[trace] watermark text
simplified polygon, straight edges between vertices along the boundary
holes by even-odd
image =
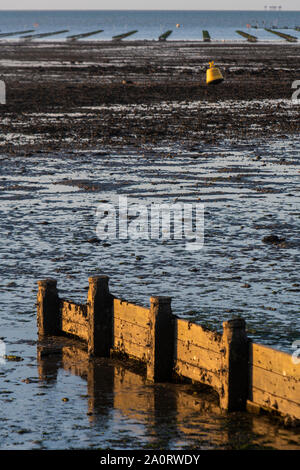
[[[6,346],[4,341],[0,339],[0,365],[5,363],[6,361],[5,362],[6,352]]]
[[[294,93],[292,94],[292,98],[291,98],[293,103],[297,103],[300,104],[300,80],[294,80],[292,84],[292,89],[295,89]]]
[[[6,104],[6,86],[4,81],[0,80],[0,104]]]
[[[96,231],[97,235],[100,240],[113,239],[119,239],[123,240],[127,239],[162,240],[185,240],[185,250],[193,251],[202,249],[204,242],[204,205],[197,203],[177,203],[172,204],[162,203],[152,203],[148,205],[129,202],[127,196],[119,196],[117,204],[109,203],[102,203],[97,207],[96,216],[98,220]]]
[[[293,364],[300,364],[300,340],[297,340],[292,343],[292,348],[295,349],[295,350],[292,355],[292,360]]]

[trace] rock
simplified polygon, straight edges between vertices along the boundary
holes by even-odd
[[[9,282],[7,285],[7,287],[15,287],[18,285],[14,282]]]
[[[284,238],[280,238],[276,235],[269,235],[264,237],[263,237],[262,241],[265,243],[274,244],[279,244],[285,241],[285,239]]]
[[[86,241],[89,243],[100,243],[100,240],[96,237],[93,238],[89,239]]]
[[[24,379],[21,381],[27,384],[34,382],[29,378],[25,378],[27,379]]]

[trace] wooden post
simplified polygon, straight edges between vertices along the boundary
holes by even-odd
[[[220,405],[224,410],[231,411],[242,411],[246,409],[247,396],[248,392],[248,365],[249,345],[246,333],[246,325],[244,319],[240,318],[223,322],[223,334],[222,338],[223,348],[222,374],[223,378],[223,389],[220,398]]]
[[[105,357],[109,357],[112,344],[112,326],[113,304],[113,297],[109,292],[108,282],[110,277],[104,276],[95,276],[89,278],[89,288],[87,300],[88,334],[88,350],[90,355]]]
[[[154,382],[162,382],[170,380],[172,375],[173,367],[174,339],[174,319],[171,312],[171,297],[163,297],[150,297],[150,323],[149,330],[150,338],[149,342],[150,346],[150,350],[147,365],[147,379],[148,379]]]
[[[57,286],[57,281],[53,279],[47,279],[38,281],[37,308],[37,314],[38,334],[40,337],[54,335],[59,335],[61,332],[60,305],[60,300],[58,295]]]

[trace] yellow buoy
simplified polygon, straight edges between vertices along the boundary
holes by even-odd
[[[209,62],[210,66],[206,73],[206,82],[208,85],[213,84],[217,84],[223,81],[224,79],[219,69],[214,65],[214,61],[210,61],[212,62]]]

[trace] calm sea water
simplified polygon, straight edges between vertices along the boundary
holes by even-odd
[[[216,40],[241,40],[235,31],[239,29],[247,30],[247,25],[259,26],[260,29],[248,29],[255,32],[259,39],[277,41],[276,37],[261,28],[265,27],[276,26],[280,28],[300,26],[300,11],[295,12],[291,11],[132,11],[128,10],[118,11],[100,10],[96,11],[2,11],[0,17],[0,27],[1,33],[6,32],[33,29],[40,33],[67,29],[71,32],[52,37],[51,40],[64,38],[69,34],[76,34],[101,29],[105,31],[91,38],[108,41],[112,36],[134,30],[139,30],[131,39],[154,39],[170,28],[173,32],[169,40],[202,40],[202,29],[209,30],[211,37]],[[300,38],[300,32],[294,31],[290,33]]]

